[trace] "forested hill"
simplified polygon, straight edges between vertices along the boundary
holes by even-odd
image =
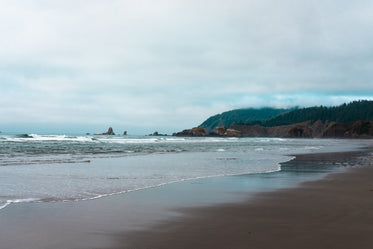
[[[202,127],[208,132],[212,131],[216,127],[220,126],[221,127],[226,127],[233,124],[258,122],[262,123],[268,121],[266,120],[272,119],[279,115],[290,111],[290,109],[263,108],[259,109],[250,108],[248,109],[241,109],[229,111],[213,116],[209,118],[199,126]]]
[[[210,117],[199,126],[204,128],[208,134],[210,132],[217,127],[227,127],[234,124],[248,125],[252,125],[256,124],[268,127],[294,124],[306,121],[315,121],[319,120],[323,121],[333,121],[339,123],[347,123],[354,122],[358,120],[368,120],[373,121],[373,101],[364,100],[360,100],[346,104],[346,103],[339,106],[327,107],[323,106],[304,108],[283,109],[267,108],[256,109],[252,108],[235,110],[229,111]]]
[[[178,136],[209,136],[232,137],[281,137],[304,138],[373,138],[373,101],[361,100],[338,106],[328,107],[321,106],[297,109],[275,109],[271,108],[253,109],[243,109],[226,112],[209,118],[199,127],[184,130],[173,135]]]
[[[302,122],[307,121],[315,121],[319,120],[324,121],[333,121],[339,123],[347,123],[354,122],[358,120],[366,120],[373,121],[373,101],[362,100],[358,101],[355,101],[348,104],[344,104],[339,106],[329,107],[322,106],[318,107],[314,107],[298,109],[285,113],[274,118],[261,123],[265,126],[275,126],[288,125]]]

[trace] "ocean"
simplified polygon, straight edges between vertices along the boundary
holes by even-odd
[[[215,138],[209,137],[185,138],[166,136],[108,136],[86,135],[53,135],[31,134],[0,134],[0,209],[26,202],[65,202],[90,200],[112,195],[126,193],[194,179],[251,174],[259,174],[275,172],[281,170],[280,163],[291,160],[297,154],[354,150],[362,146],[363,141],[357,140],[323,139],[246,138]]]

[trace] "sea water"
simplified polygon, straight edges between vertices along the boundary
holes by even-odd
[[[0,134],[0,209],[14,203],[33,202],[81,201],[148,188],[160,186],[167,184],[194,179],[221,176],[264,173],[279,171],[281,163],[292,159],[294,154],[337,151],[346,151],[355,149],[362,144],[351,140],[347,143],[342,140],[326,139],[294,139],[272,138],[216,138],[206,137],[192,138],[140,136],[51,135],[29,134],[12,135]]]

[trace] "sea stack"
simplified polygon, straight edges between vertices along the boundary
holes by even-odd
[[[112,127],[109,127],[107,132],[97,133],[94,135],[115,135],[115,133],[113,131]]]

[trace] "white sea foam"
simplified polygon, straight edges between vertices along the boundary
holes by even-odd
[[[305,146],[304,149],[307,150],[316,151],[314,150],[319,150],[323,148],[322,146]]]
[[[41,199],[33,198],[26,198],[24,199],[19,199],[7,200],[1,207],[0,205],[0,210],[3,209],[8,206],[12,204],[21,203],[25,203],[36,202],[40,200]]]
[[[22,134],[24,135],[8,136],[3,138],[8,141],[21,142],[25,142],[46,141],[68,141],[87,142],[93,142],[92,137],[84,136],[79,136],[59,135],[49,135],[29,134]]]
[[[45,141],[68,142],[85,142],[89,143],[96,142],[114,144],[140,144],[163,143],[209,143],[213,142],[226,143],[239,140],[239,138],[198,138],[200,137],[192,138],[166,137],[133,136],[110,136],[88,135],[84,136],[78,135],[49,135],[37,134],[31,133],[33,134],[24,134],[7,136],[3,136],[3,139],[7,141],[20,142],[41,142]]]
[[[3,209],[9,205],[10,204],[6,202],[6,203],[0,206],[0,210]]]

